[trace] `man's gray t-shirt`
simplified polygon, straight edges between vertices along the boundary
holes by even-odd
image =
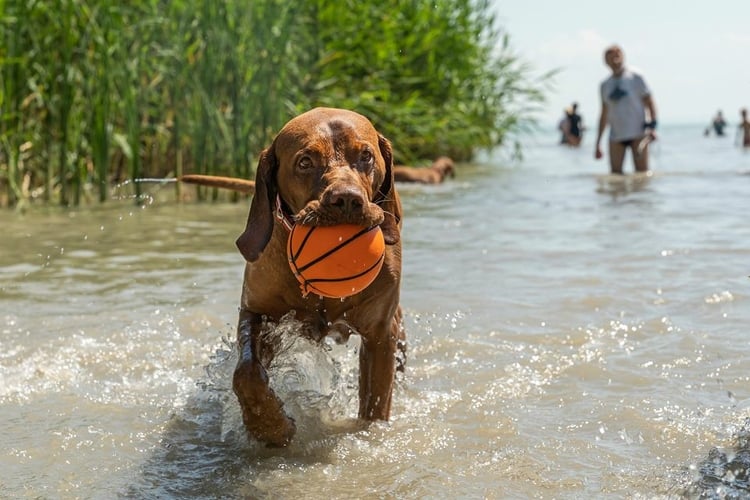
[[[601,83],[600,92],[602,101],[606,103],[608,110],[608,123],[610,127],[610,141],[624,141],[636,139],[644,135],[645,109],[643,102],[643,98],[651,93],[641,74],[626,68],[620,76],[613,75]]]

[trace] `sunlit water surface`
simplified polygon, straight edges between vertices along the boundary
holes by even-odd
[[[592,160],[590,138],[579,151],[559,147],[551,134],[526,139],[522,164],[498,154],[459,168],[457,177],[440,186],[399,186],[405,210],[402,302],[410,347],[407,371],[397,384],[391,421],[364,428],[356,423],[357,338],[345,346],[314,346],[294,339],[294,322],[284,322],[279,328],[290,347],[272,369],[273,382],[300,428],[289,449],[268,449],[246,439],[230,384],[235,357],[232,349],[243,262],[233,243],[245,223],[248,204],[178,204],[170,200],[170,187],[149,187],[159,199],[139,209],[126,199],[93,210],[1,212],[0,271],[0,498],[652,498],[680,496],[691,482],[698,481],[710,451],[733,454],[736,438],[750,412],[750,158],[727,140],[702,138],[700,126],[666,129],[653,154],[654,176],[637,182],[617,183],[601,177],[607,165]],[[713,494],[748,492],[730,481],[727,490],[719,483]]]

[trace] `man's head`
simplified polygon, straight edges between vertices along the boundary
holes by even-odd
[[[617,45],[611,45],[605,50],[604,57],[605,64],[610,67],[610,68],[614,74],[620,74],[624,69],[624,54],[621,47]]]

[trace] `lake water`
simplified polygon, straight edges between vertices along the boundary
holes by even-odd
[[[244,226],[248,203],[176,204],[168,187],[149,187],[157,199],[140,209],[126,199],[91,210],[34,210],[25,214],[1,212],[0,281],[0,498],[669,498],[681,496],[692,481],[718,489],[693,489],[693,495],[748,495],[747,476],[727,477],[728,486],[706,482],[704,462],[714,447],[734,458],[736,439],[750,413],[750,157],[726,139],[705,138],[701,126],[665,128],[652,153],[653,177],[631,184],[606,182],[607,163],[593,161],[590,135],[578,151],[557,146],[555,133],[541,133],[523,140],[525,160],[518,164],[499,154],[459,168],[456,178],[438,186],[399,185],[405,211],[402,301],[410,347],[407,370],[395,389],[392,421],[362,428],[356,425],[356,339],[346,346],[293,344],[270,374],[300,430],[288,449],[268,449],[246,439],[230,383],[235,356],[231,349],[244,264],[233,242]]]

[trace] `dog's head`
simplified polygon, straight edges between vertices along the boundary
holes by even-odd
[[[307,225],[355,224],[365,226],[380,225],[387,244],[394,244],[399,241],[401,212],[399,199],[394,187],[392,168],[392,150],[389,141],[379,134],[367,118],[352,111],[329,108],[315,108],[289,121],[278,134],[270,147],[262,151],[256,173],[256,187],[245,231],[237,240],[237,246],[247,261],[252,262],[257,259],[271,238],[274,224],[274,212],[280,210],[295,222]]]
[[[448,176],[454,179],[455,175],[454,162],[450,157],[445,156],[441,156],[436,159],[431,167],[435,169],[440,173],[441,180]]]

